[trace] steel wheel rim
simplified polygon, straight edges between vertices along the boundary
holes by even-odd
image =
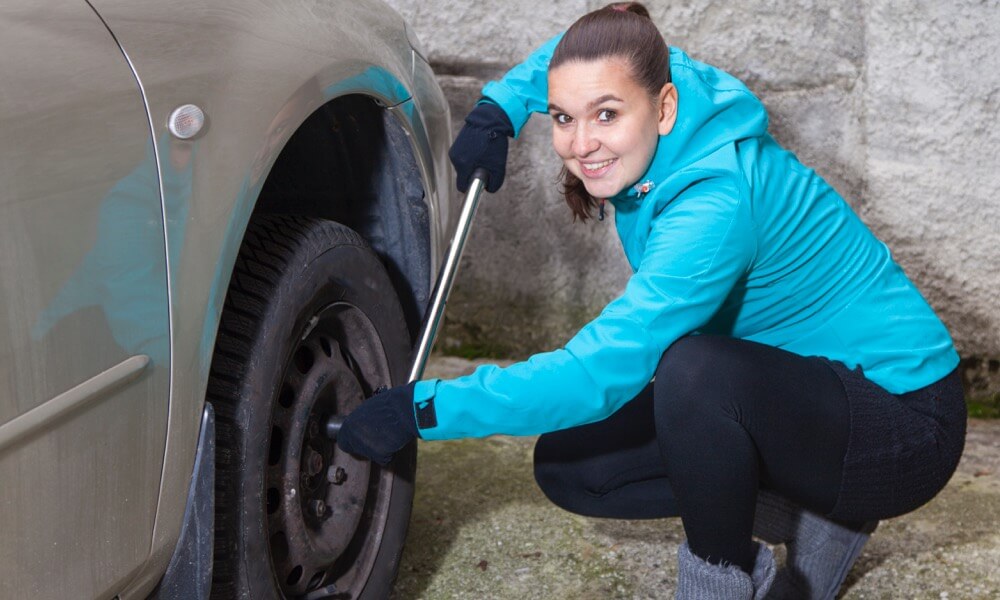
[[[375,327],[360,309],[348,303],[334,303],[321,310],[309,320],[289,360],[275,399],[264,486],[264,507],[268,525],[268,544],[274,576],[285,598],[337,595],[354,598],[364,587],[375,560],[385,528],[393,477],[391,472],[341,451],[325,434],[323,425],[330,415],[347,415],[378,387],[391,384],[387,360]]]

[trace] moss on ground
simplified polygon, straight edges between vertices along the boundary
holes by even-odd
[[[511,354],[510,349],[498,344],[489,343],[478,341],[464,342],[454,346],[441,348],[442,355],[461,358],[469,360],[490,359],[501,359],[508,358]]]
[[[1000,392],[987,396],[971,397],[967,398],[967,403],[969,416],[973,418],[992,419],[1000,418]]]
[[[614,540],[593,527],[596,521],[568,513],[551,504],[534,483],[531,468],[532,439],[497,437],[487,439],[421,443],[416,498],[409,534],[393,599],[428,598],[631,598],[634,592],[634,583],[622,565],[623,558]]]

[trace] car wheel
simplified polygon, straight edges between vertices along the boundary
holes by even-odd
[[[416,449],[412,443],[386,469],[341,451],[323,432],[329,416],[346,415],[379,387],[403,383],[407,374],[410,340],[399,301],[383,265],[359,235],[339,223],[310,218],[268,215],[253,220],[244,239],[227,294],[210,375],[208,398],[216,408],[217,422],[216,521],[212,596],[220,598],[386,598],[397,568],[412,504]]]

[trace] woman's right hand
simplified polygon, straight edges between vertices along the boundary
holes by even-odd
[[[504,180],[508,149],[508,137],[514,136],[514,130],[509,118],[499,106],[488,100],[484,100],[477,104],[465,119],[465,124],[450,149],[449,156],[455,168],[457,189],[464,194],[469,188],[473,172],[478,168],[485,168],[489,174],[485,187],[488,192],[495,193],[501,186]]]

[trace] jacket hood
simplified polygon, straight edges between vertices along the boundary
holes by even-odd
[[[644,175],[633,185],[620,192],[615,198],[635,197],[650,190],[649,181],[654,186],[661,180],[711,154],[723,146],[740,140],[765,135],[769,121],[764,106],[742,82],[722,70],[693,60],[678,48],[670,48],[671,77],[678,94],[678,110],[676,122],[670,133],[660,136],[652,162]]]

